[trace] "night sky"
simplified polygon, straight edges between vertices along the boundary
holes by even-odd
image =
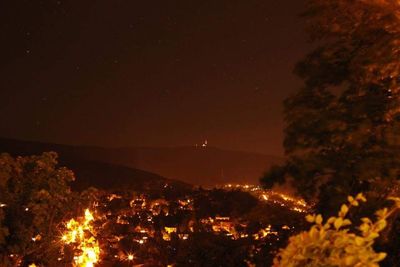
[[[181,0],[124,0],[73,1],[5,0],[0,2],[0,136],[21,139],[82,145],[119,146],[170,146],[193,145],[207,138],[210,145],[228,149],[262,152],[268,154],[282,154],[283,124],[282,101],[302,85],[292,73],[293,65],[309,50],[303,24],[298,15],[303,10],[303,0],[203,0],[199,1]]]

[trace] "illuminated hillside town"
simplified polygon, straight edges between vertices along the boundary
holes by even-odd
[[[59,228],[62,247],[58,261],[63,266],[83,266],[87,267],[98,266],[183,266],[193,261],[198,261],[196,243],[214,239],[233,248],[241,248],[249,262],[256,262],[275,252],[281,240],[296,232],[296,225],[281,224],[278,218],[268,218],[268,210],[272,209],[275,214],[279,209],[285,217],[291,216],[300,220],[309,207],[303,200],[269,190],[263,190],[258,186],[228,184],[212,190],[195,189],[191,192],[178,196],[168,195],[168,190],[164,190],[164,197],[158,194],[123,191],[111,193],[97,190],[92,204],[75,217],[67,220]],[[8,255],[18,265],[18,255]],[[32,242],[41,237],[39,234],[32,238]],[[257,217],[259,213],[263,213],[264,218]],[[40,265],[31,262],[31,267]],[[242,205],[236,205],[237,200]],[[163,188],[168,188],[167,183]]]

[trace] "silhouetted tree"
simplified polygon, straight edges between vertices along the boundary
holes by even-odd
[[[310,39],[316,44],[316,48],[296,66],[295,73],[304,80],[304,86],[297,93],[284,101],[286,123],[284,144],[287,160],[285,164],[274,168],[262,178],[263,185],[270,186],[276,182],[282,183],[290,180],[304,198],[317,200],[319,212],[328,213],[346,197],[365,190],[375,197],[371,201],[382,201],[388,195],[398,192],[398,180],[400,172],[400,12],[400,2],[393,0],[354,0],[310,0],[303,16],[307,19]]]
[[[285,101],[285,119],[286,123],[284,147],[288,159],[285,165],[276,167],[263,178],[264,185],[273,182],[282,182],[289,177],[294,179],[294,185],[304,197],[319,196],[319,197],[344,196],[369,189],[376,179],[398,180],[400,169],[400,91],[399,85],[400,55],[400,19],[399,15],[400,5],[398,1],[386,0],[357,1],[339,0],[310,0],[304,16],[308,19],[310,37],[318,46],[296,66],[295,71],[304,81],[304,87]]]
[[[58,242],[53,242],[60,238],[56,226],[62,219],[68,207],[68,203],[71,194],[68,183],[74,180],[74,176],[71,170],[57,167],[57,153],[44,153],[40,156],[20,157],[14,158],[7,154],[0,154],[0,202],[2,206],[0,210],[0,262],[6,266],[21,262],[25,264],[33,262],[49,265],[56,260],[59,250]]]

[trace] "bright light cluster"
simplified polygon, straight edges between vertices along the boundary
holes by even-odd
[[[89,209],[85,209],[85,216],[79,220],[71,219],[66,225],[66,231],[62,237],[63,243],[69,245],[73,245],[75,253],[74,256],[74,266],[79,267],[93,267],[95,263],[99,262],[100,250],[99,245],[94,235],[95,232],[92,225],[94,218],[92,214]]]
[[[243,191],[248,192],[254,195],[260,199],[264,201],[268,201],[281,206],[286,207],[293,211],[301,213],[305,213],[309,211],[309,205],[302,199],[291,196],[277,191],[271,190],[263,190],[260,186],[250,185],[244,184],[246,185],[238,184],[228,184],[222,187],[229,190],[235,189],[239,189]]]

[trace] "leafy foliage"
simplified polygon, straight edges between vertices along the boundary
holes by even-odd
[[[58,252],[58,245],[52,241],[58,239],[57,225],[62,219],[67,209],[71,193],[69,189],[68,183],[74,180],[74,175],[69,169],[57,167],[57,153],[48,152],[38,156],[22,157],[14,158],[7,154],[0,155],[0,203],[4,204],[0,209],[0,253],[2,257],[0,261],[7,265],[18,263],[25,263],[39,259],[44,264],[50,264]],[[14,263],[9,262],[9,255],[14,255]]]
[[[309,231],[304,232],[290,238],[289,245],[278,254],[274,262],[275,267],[283,266],[287,267],[306,266],[314,267],[321,266],[338,266],[342,267],[349,266],[353,267],[361,266],[378,267],[380,262],[386,257],[386,253],[380,252],[375,252],[373,246],[376,239],[387,224],[387,218],[395,212],[400,206],[400,198],[392,198],[396,203],[395,207],[390,210],[386,208],[376,211],[377,220],[374,222],[366,217],[362,218],[362,223],[358,228],[358,233],[350,232],[349,226],[353,223],[347,217],[350,208],[358,206],[360,201],[365,202],[366,200],[363,194],[359,194],[355,197],[348,196],[348,204],[343,204],[337,216],[331,217],[324,222],[322,215],[309,215],[306,217],[307,221],[314,224]]]
[[[304,16],[308,24],[309,37],[317,47],[296,65],[295,72],[304,82],[304,86],[285,101],[285,120],[286,124],[284,145],[287,158],[285,164],[275,167],[262,178],[262,183],[269,188],[275,183],[291,182],[301,195],[312,203],[316,203],[316,210],[325,215],[331,215],[336,207],[349,195],[364,191],[370,200],[368,206],[369,211],[384,202],[388,195],[398,195],[400,170],[400,2],[393,0],[309,0]],[[388,221],[386,236],[379,238],[379,246],[391,252],[383,264],[390,266],[396,266],[400,264],[397,252],[400,246],[397,241],[389,237],[398,235],[400,221],[393,218]]]
[[[392,0],[310,0],[304,16],[308,21],[310,37],[318,46],[297,65],[295,71],[304,81],[304,87],[285,101],[285,117],[286,123],[284,147],[288,160],[283,166],[276,167],[263,178],[264,185],[270,186],[275,182],[283,183],[289,177],[295,180],[293,184],[303,196],[309,199],[313,197],[319,198],[321,205],[327,204],[335,206],[337,202],[325,201],[322,197],[336,195],[345,197],[356,192],[369,190],[373,182],[379,180],[397,180],[400,173],[400,49],[400,2]]]

